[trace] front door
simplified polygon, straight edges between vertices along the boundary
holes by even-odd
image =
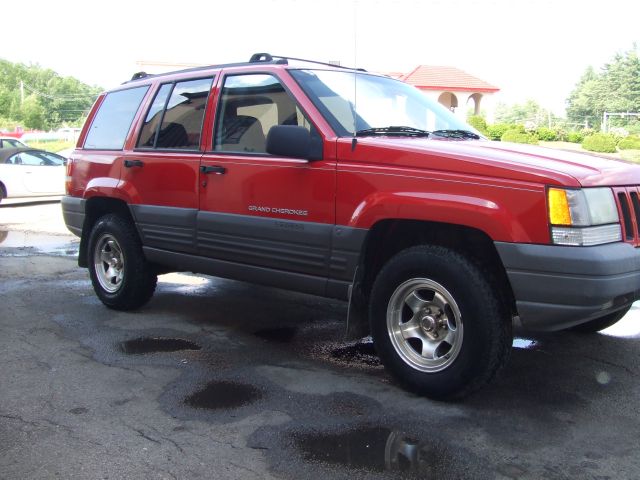
[[[269,74],[226,75],[221,89],[213,135],[213,150],[202,157],[200,180],[200,211],[198,215],[197,247],[199,254],[225,262],[226,276],[323,294],[329,272],[329,255],[335,219],[335,191],[336,165],[333,159],[311,161],[278,157],[267,154],[265,138],[273,125],[300,125],[318,135],[314,127],[277,77]]]

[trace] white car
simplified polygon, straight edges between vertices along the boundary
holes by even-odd
[[[13,137],[0,137],[0,149],[15,148],[29,148],[27,145]]]
[[[56,154],[41,150],[25,148],[0,149],[0,200],[7,198],[13,198],[63,195],[65,189],[66,159]]]

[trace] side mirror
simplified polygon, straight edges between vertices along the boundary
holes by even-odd
[[[305,128],[301,126],[287,125],[273,125],[269,131],[266,140],[266,149],[267,153],[278,156],[311,160],[318,160],[322,158],[322,144],[319,138],[312,138],[312,134]]]

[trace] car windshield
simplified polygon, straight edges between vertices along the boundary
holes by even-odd
[[[407,133],[409,129],[432,132],[439,130],[473,131],[473,129],[436,101],[431,99],[414,87],[394,79],[369,74],[328,70],[291,70],[292,75],[339,135],[344,136],[362,132],[369,133],[376,129],[389,129],[396,134],[402,134],[402,128]]]

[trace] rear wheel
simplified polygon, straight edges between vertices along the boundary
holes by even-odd
[[[147,303],[155,291],[157,276],[152,268],[146,260],[143,253],[141,243],[133,225],[118,215],[110,214],[100,218],[95,224],[91,231],[88,244],[88,265],[93,286],[97,295],[106,306],[118,310],[129,310],[138,308]]]
[[[411,391],[437,399],[461,398],[480,388],[492,379],[507,360],[512,344],[511,320],[495,282],[474,263],[464,256],[447,248],[436,246],[419,246],[402,251],[390,259],[375,280],[371,295],[370,310],[371,328],[375,346],[384,365],[401,384]]]
[[[569,329],[571,331],[582,333],[595,333],[605,329],[613,325],[623,318],[627,314],[631,307],[630,306],[618,311],[607,315],[603,317],[580,324]]]

